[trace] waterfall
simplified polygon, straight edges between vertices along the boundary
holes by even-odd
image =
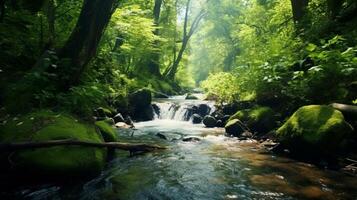
[[[157,102],[153,104],[154,111],[155,115],[155,119],[166,119],[180,121],[189,121],[191,118],[193,114],[198,114],[202,116],[203,117],[211,113],[215,110],[214,106],[212,102],[202,101],[184,101],[180,100],[182,101],[171,101]]]

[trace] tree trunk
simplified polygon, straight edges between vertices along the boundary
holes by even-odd
[[[0,0],[0,24],[3,20],[5,15],[5,0]]]
[[[164,76],[170,79],[174,78],[177,72],[178,68],[183,56],[184,52],[185,51],[190,38],[194,33],[198,27],[200,22],[203,18],[205,15],[205,13],[202,9],[199,13],[195,18],[192,23],[189,30],[188,29],[189,13],[191,0],[187,0],[185,12],[184,24],[183,31],[182,44],[179,52],[174,62],[171,66],[168,66],[164,73]]]
[[[178,68],[183,56],[185,50],[187,46],[188,40],[189,39],[184,39],[182,43],[182,45],[178,54],[175,61],[166,73],[167,74],[165,74],[167,78],[171,79],[175,78],[175,76],[177,72]]]
[[[139,68],[140,70],[144,70],[149,72],[151,74],[157,76],[161,76],[160,69],[160,49],[160,42],[156,40],[157,41],[154,41],[152,45],[154,50],[153,51],[144,62],[144,63],[142,67],[144,68]],[[155,3],[153,11],[155,29],[154,29],[153,33],[156,37],[160,35],[159,27],[160,21],[161,7],[163,2],[163,0],[155,0]]]
[[[344,0],[327,0],[328,9],[329,15],[332,20],[336,19],[336,18],[341,10]]]
[[[82,8],[77,23],[65,45],[60,49],[59,53],[59,57],[63,59],[70,59],[70,66],[64,66],[64,71],[60,75],[64,76],[68,76],[68,78],[62,78],[66,82],[64,87],[64,89],[68,89],[70,86],[78,83],[80,76],[91,59],[95,56],[100,40],[113,12],[116,5],[116,0],[84,0]]]
[[[309,0],[291,0],[292,9],[293,17],[294,21],[299,23],[304,16],[306,12],[306,8],[308,5]]]
[[[47,46],[50,47],[52,47],[54,45],[55,35],[55,4],[54,0],[48,0],[47,5],[47,19],[49,34],[48,42]]]

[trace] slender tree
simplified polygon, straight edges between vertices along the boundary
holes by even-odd
[[[176,58],[171,66],[167,67],[164,73],[164,76],[170,79],[173,79],[177,73],[178,67],[182,59],[184,53],[187,47],[189,41],[192,36],[197,29],[199,25],[199,24],[204,17],[206,13],[204,10],[201,10],[194,19],[190,27],[188,27],[189,19],[189,13],[191,4],[191,0],[187,0],[185,11],[184,23],[182,41],[181,47],[178,53]]]

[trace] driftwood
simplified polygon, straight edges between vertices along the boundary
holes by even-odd
[[[68,140],[54,140],[34,142],[24,142],[4,143],[0,143],[0,151],[11,151],[31,149],[44,148],[59,146],[84,146],[88,147],[107,148],[117,149],[129,151],[130,153],[137,152],[148,152],[150,151],[166,149],[166,147],[159,146],[157,145],[141,144],[123,143],[115,142],[99,143],[86,141],[82,141],[70,139],[66,139]]]
[[[337,103],[333,103],[329,105],[331,106],[337,110],[338,110],[345,114],[357,117],[357,106],[344,104]]]

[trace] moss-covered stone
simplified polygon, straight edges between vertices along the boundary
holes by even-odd
[[[107,121],[103,120],[101,121],[99,121],[95,122],[96,127],[100,130],[100,132],[102,135],[105,142],[113,142],[117,141],[117,136],[115,130]]]
[[[345,137],[346,138],[353,130],[352,128],[344,119],[343,113],[328,106],[310,105],[299,108],[288,120],[284,125],[277,130],[277,135],[283,144],[296,153],[307,153],[311,154],[330,153],[334,153]]]
[[[11,154],[11,168],[17,172],[38,174],[52,176],[61,176],[65,175],[66,177],[94,175],[100,172],[104,166],[106,159],[106,149],[90,147],[72,146],[60,146],[58,147],[44,148],[29,150],[22,150]],[[84,141],[99,142],[103,142],[103,138],[95,131],[94,127],[80,122],[73,117],[67,114],[59,114],[44,110],[32,113],[16,118],[11,119],[6,123],[0,127],[0,142],[7,142],[43,141],[49,140],[74,139]]]
[[[244,123],[251,129],[254,131],[261,132],[267,132],[273,129],[275,125],[274,112],[271,108],[267,107],[257,107],[250,109],[240,110],[230,117],[229,121],[233,120],[234,119],[238,119]]]
[[[237,137],[241,136],[241,134],[245,131],[244,126],[240,120],[238,119],[233,119],[229,121],[228,122],[225,126],[225,130],[227,134],[233,136]]]

